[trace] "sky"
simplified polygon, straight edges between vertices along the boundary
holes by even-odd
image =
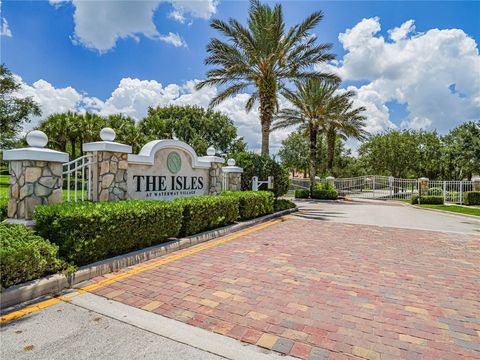
[[[138,120],[145,116],[149,106],[176,104],[208,106],[209,101],[217,92],[216,88],[194,90],[195,82],[204,78],[208,68],[203,62],[206,55],[206,46],[210,38],[220,35],[208,25],[213,18],[247,20],[248,1],[206,0],[187,1],[173,0],[139,1],[121,0],[94,1],[76,0],[24,1],[2,0],[0,7],[0,58],[22,83],[21,96],[31,96],[41,105],[43,116],[32,120],[28,127],[33,127],[42,119],[53,113],[67,111],[91,111],[103,114],[123,113]],[[437,130],[442,135],[465,121],[480,119],[480,59],[478,47],[480,36],[480,1],[451,1],[292,1],[281,1],[287,26],[297,24],[314,11],[322,10],[325,18],[313,31],[319,42],[332,44],[336,60],[327,64],[317,64],[315,69],[337,73],[344,80],[341,87],[356,90],[355,104],[366,107],[367,131],[377,133],[391,128]],[[245,113],[244,106],[249,94],[239,94],[215,108],[231,117],[252,151],[261,147],[258,109]],[[276,152],[289,131],[282,131],[271,134],[271,153]]]

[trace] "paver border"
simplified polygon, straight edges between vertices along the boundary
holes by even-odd
[[[0,313],[2,313],[10,307],[47,295],[57,295],[62,291],[82,282],[89,280],[95,277],[103,275],[123,269],[146,261],[220,237],[239,231],[270,220],[276,218],[298,211],[298,207],[295,207],[250,220],[207,231],[191,236],[173,240],[157,245],[93,263],[79,268],[75,273],[67,275],[60,273],[34,280],[21,284],[13,286],[0,293]]]

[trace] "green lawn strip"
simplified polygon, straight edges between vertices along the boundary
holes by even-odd
[[[454,205],[414,205],[420,207],[434,209],[449,212],[464,214],[478,216],[480,217],[480,207],[476,206],[469,207]]]

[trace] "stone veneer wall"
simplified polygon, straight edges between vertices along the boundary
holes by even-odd
[[[9,165],[10,179],[8,210],[8,218],[31,220],[34,208],[39,205],[60,203],[63,201],[62,192],[62,176],[63,168],[61,163],[27,160],[20,160],[16,161],[11,161]]]
[[[241,173],[225,173],[226,177],[227,175],[228,187],[227,191],[241,191]]]
[[[221,171],[222,167],[222,163],[212,162],[211,165],[209,172],[209,195],[216,195],[221,193],[222,191],[222,179],[221,177],[222,173]]]
[[[473,182],[473,191],[480,191],[480,179],[474,179]]]
[[[93,193],[93,199],[101,202],[127,200],[127,181],[128,159],[128,153],[100,151],[96,153],[96,159],[97,163],[93,172],[92,178],[93,182],[92,191],[97,192],[96,197]],[[98,183],[95,185],[95,179],[98,179]],[[96,177],[95,170],[98,172]]]

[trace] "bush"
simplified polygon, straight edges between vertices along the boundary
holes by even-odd
[[[274,209],[274,196],[272,192],[268,191],[242,191],[238,192],[224,192],[220,195],[224,196],[237,198],[238,202],[239,214],[240,220],[245,220],[250,219],[268,214],[273,213]]]
[[[274,176],[274,185],[273,192],[276,198],[281,196],[287,193],[289,185],[289,178],[288,171],[281,166],[280,164],[268,157],[261,156],[251,152],[242,152],[235,155],[236,165],[243,168],[241,187],[242,191],[247,191],[252,190],[252,176],[258,176],[261,181],[267,180],[268,176]],[[261,190],[267,190],[267,185],[265,184],[260,187]]]
[[[180,198],[174,201],[183,207],[183,219],[180,233],[182,237],[198,233],[205,230],[220,227],[232,223],[238,219],[239,215],[239,203],[238,199],[233,197],[211,196],[200,196],[188,198]]]
[[[289,200],[285,199],[276,199],[274,205],[274,211],[276,212],[285,210],[289,209],[297,207],[296,206],[296,204]]]
[[[317,183],[311,195],[311,198],[314,199],[330,200],[334,200],[338,199],[338,193],[334,186],[329,182],[325,183]]]
[[[43,237],[58,245],[60,256],[78,265],[82,265],[162,242],[169,238],[178,236],[182,222],[182,206],[179,202],[141,201],[130,201],[99,203],[68,203],[56,205],[39,206],[35,209],[34,216],[38,233]]]
[[[418,199],[420,199],[420,204],[436,204],[440,205],[444,204],[444,200],[443,196],[413,196],[411,200],[411,203],[414,204],[418,204]]]
[[[7,218],[8,201],[8,197],[1,197],[0,195],[0,222]]]
[[[443,196],[443,189],[438,187],[431,187],[433,188],[429,188],[427,194],[430,196]]]
[[[464,198],[465,205],[480,205],[480,191],[471,191],[465,193],[465,200]]]
[[[295,192],[295,198],[299,198],[303,199],[305,198],[309,198],[310,194],[310,191],[307,189],[296,189]]]
[[[58,246],[54,245],[37,235],[31,230],[22,225],[6,223],[0,223],[0,284],[1,288],[5,288],[50,274],[60,271],[66,268],[68,265],[57,257],[58,250]]]

